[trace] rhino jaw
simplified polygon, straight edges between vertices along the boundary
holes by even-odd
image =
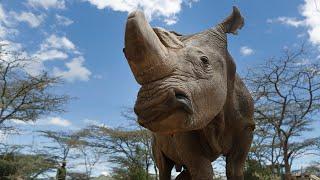
[[[168,52],[167,48],[163,45],[157,35],[147,21],[144,15],[141,11],[135,11],[130,13],[127,20],[125,34],[125,44],[124,53],[127,59],[135,78],[139,84],[145,84],[156,80],[168,74],[172,71],[172,67],[169,65],[168,58]]]
[[[141,126],[145,127],[154,132],[171,133],[179,128],[187,126],[190,121],[189,121],[194,112],[193,105],[189,94],[184,91],[180,89],[176,88],[172,88],[167,90],[167,92],[148,101],[145,101],[143,97],[138,97],[134,110],[138,118],[138,122]]]

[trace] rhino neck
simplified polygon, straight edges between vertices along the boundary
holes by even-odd
[[[206,153],[210,155],[213,159],[214,160],[220,155],[223,149],[223,143],[222,145],[225,126],[224,115],[224,111],[221,111],[206,127],[201,130],[200,131],[200,135],[202,136],[201,141],[202,147],[204,147]]]
[[[227,152],[231,148],[232,134],[233,129],[232,128],[232,123],[234,123],[235,114],[234,113],[235,97],[234,90],[236,74],[236,66],[231,56],[227,51],[226,55],[227,65],[227,96],[226,101],[223,108],[216,117],[214,117],[212,121],[204,128],[201,131],[207,144],[209,145],[210,149],[213,154],[218,154]]]

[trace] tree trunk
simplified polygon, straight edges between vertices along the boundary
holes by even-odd
[[[285,180],[290,180],[292,179],[291,174],[291,169],[289,161],[288,149],[288,145],[287,141],[288,143],[287,138],[284,143],[283,150],[284,163],[285,173]]]

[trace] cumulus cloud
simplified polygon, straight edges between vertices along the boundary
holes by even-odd
[[[60,36],[52,34],[41,43],[38,51],[31,55],[38,61],[36,61],[29,65],[27,70],[30,74],[35,75],[39,74],[41,72],[46,69],[45,63],[46,61],[59,60],[66,60],[65,67],[66,65],[66,70],[62,69],[64,68],[53,67],[52,71],[51,71],[54,76],[60,77],[70,82],[73,82],[77,80],[84,81],[88,81],[90,77],[91,73],[84,65],[84,61],[85,61],[84,57],[80,56],[80,54],[73,42],[68,39],[68,38],[64,36]],[[70,60],[69,62],[68,58],[70,57],[76,57]]]
[[[266,21],[270,23],[277,22],[288,25],[294,27],[303,27],[307,28],[307,29],[309,40],[313,45],[320,46],[320,11],[317,6],[314,0],[304,0],[303,4],[299,6],[299,11],[300,15],[304,18],[300,19],[299,19],[295,17],[281,17],[274,19],[270,19]]]
[[[166,18],[168,19],[164,19],[164,22],[168,25],[172,25],[177,23],[177,18]]]
[[[1,49],[4,51],[9,52],[11,52],[20,51],[19,58],[24,58],[28,56],[26,52],[22,51],[22,45],[20,43],[12,42],[14,41],[4,40],[0,40]],[[16,59],[17,57],[16,55],[9,53],[4,53],[2,54],[1,55],[1,60],[3,60],[9,62]]]
[[[300,8],[300,12],[302,16],[304,16],[305,20],[304,18],[305,25],[308,29],[309,38],[310,42],[316,45],[320,46],[320,11],[315,5],[315,4],[314,0],[305,0],[305,2]]]
[[[15,12],[10,12],[10,15],[14,18],[19,22],[24,22],[28,23],[29,26],[33,28],[38,27],[44,20],[44,15],[36,15],[30,12],[22,12],[19,14]]]
[[[50,60],[61,59],[67,59],[68,57],[68,55],[64,52],[54,49],[50,50],[44,51],[41,51],[34,55],[36,58],[42,61]]]
[[[74,43],[65,36],[58,35],[54,33],[49,35],[44,39],[37,50],[30,52],[23,52],[25,57],[34,59],[35,60],[25,65],[25,70],[32,75],[37,75],[44,71],[51,73],[56,76],[60,76],[68,81],[72,82],[77,80],[88,81],[91,73],[84,65],[85,60]],[[18,12],[14,11],[6,11],[0,2],[0,32],[1,44],[6,44],[6,48],[10,48],[14,51],[22,51],[22,44],[10,41],[11,35],[19,33],[18,28],[19,23],[23,22],[28,24],[32,28],[40,26],[43,22],[46,15],[40,14],[38,9],[28,9],[32,11],[22,11]],[[29,6],[36,8],[51,9],[49,8],[65,9],[65,0],[28,0],[27,2]],[[58,25],[68,26],[74,22],[68,18],[58,14],[54,14],[54,17]],[[51,65],[50,68],[46,65],[46,61],[52,61],[55,60],[65,60],[65,67],[55,67]],[[10,56],[5,58],[10,59]]]
[[[71,121],[70,121],[66,119],[64,119],[60,117],[53,117],[49,119],[48,118],[47,125],[53,125],[57,126],[68,127],[72,125]]]
[[[37,8],[43,8],[47,10],[51,8],[60,9],[65,9],[66,5],[65,7],[65,1],[63,0],[28,0],[28,4],[32,7]]]
[[[268,19],[267,22],[270,23],[280,23],[286,25],[297,27],[305,25],[305,22],[302,20],[298,20],[297,18],[287,17],[279,17],[275,19]]]
[[[72,20],[64,16],[58,15],[58,13],[55,17],[58,25],[67,26],[71,25],[73,22]]]
[[[0,43],[0,45],[4,46],[1,48],[5,48],[2,50],[8,51],[12,51],[16,50],[18,51],[22,50],[22,44],[7,40],[1,40]]]
[[[102,170],[101,175],[105,176],[109,176],[111,174],[107,171],[103,171]]]
[[[80,57],[75,58],[70,62],[66,63],[67,70],[62,70],[59,68],[55,67],[53,71],[54,75],[61,77],[66,80],[70,82],[74,82],[75,80],[88,81],[91,74],[91,72],[83,65],[84,61],[84,59],[81,55]]]
[[[1,142],[5,142],[8,136],[8,134],[4,131],[0,130],[0,140]]]
[[[9,22],[9,17],[7,16],[8,12],[4,9],[1,3],[0,4],[0,22],[5,25],[8,26],[12,25],[10,21]]]
[[[10,21],[8,15],[7,17],[8,12],[4,9],[1,3],[0,4],[0,38],[3,39],[8,39],[6,38],[11,37],[16,35],[20,32],[16,29],[15,29],[11,27],[15,24]]]
[[[99,121],[90,119],[85,119],[83,120],[84,124],[89,125],[101,126],[102,127],[106,127],[108,126],[103,123]]]
[[[199,0],[191,0],[187,1],[179,0],[120,0],[122,1],[116,0],[86,0],[93,5],[94,5],[99,9],[109,8],[115,11],[126,12],[130,12],[134,10],[139,9],[143,10],[148,19],[150,20],[155,17],[162,17],[168,25],[175,24],[177,21],[176,13],[177,14],[181,11],[181,7],[184,1],[185,3],[191,7],[191,3],[193,2],[197,2]]]
[[[1,4],[0,5],[0,21],[4,20],[5,18],[6,20],[6,15],[4,10]]]
[[[54,35],[51,35],[43,41],[40,45],[39,50],[32,54],[31,56],[37,60],[33,63],[29,65],[27,70],[29,74],[35,75],[39,74],[41,72],[45,69],[45,64],[44,66],[45,61],[54,60],[64,60],[68,58],[69,57],[68,53],[73,54],[77,53],[76,47],[67,37],[63,36],[59,36],[52,34]]]
[[[11,122],[18,125],[33,125],[46,126],[50,125],[57,126],[66,127],[70,127],[72,124],[73,123],[69,120],[59,117],[47,117],[49,118],[40,119],[36,121],[30,121],[26,122],[18,120],[12,120]]]
[[[240,54],[244,56],[248,56],[253,54],[254,52],[255,51],[247,46],[242,46],[240,49]]]
[[[54,48],[60,49],[75,50],[76,47],[75,46],[67,37],[63,36],[59,36],[52,34],[46,39],[44,43],[41,44],[41,49],[45,49]]]

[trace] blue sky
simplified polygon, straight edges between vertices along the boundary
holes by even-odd
[[[0,0],[0,42],[8,44],[13,48],[23,50],[28,55],[36,58],[40,61],[30,66],[28,71],[35,74],[42,70],[49,71],[52,75],[60,76],[65,80],[65,84],[55,89],[55,93],[66,93],[77,99],[70,102],[67,106],[66,113],[43,118],[32,127],[51,129],[75,129],[84,126],[89,123],[103,123],[109,126],[116,126],[128,124],[120,115],[124,107],[132,107],[139,87],[132,75],[122,51],[124,44],[124,31],[127,13],[137,8],[144,10],[152,25],[159,26],[185,34],[195,33],[214,26],[228,16],[234,4],[239,7],[245,19],[245,25],[237,36],[229,35],[229,50],[237,63],[237,70],[240,74],[245,75],[249,67],[253,67],[269,57],[278,56],[284,48],[296,46],[303,42],[307,42],[316,57],[320,58],[320,0],[285,0],[253,1],[235,0],[231,1],[205,0],[69,0]],[[15,143],[20,143],[18,139],[13,139]]]

